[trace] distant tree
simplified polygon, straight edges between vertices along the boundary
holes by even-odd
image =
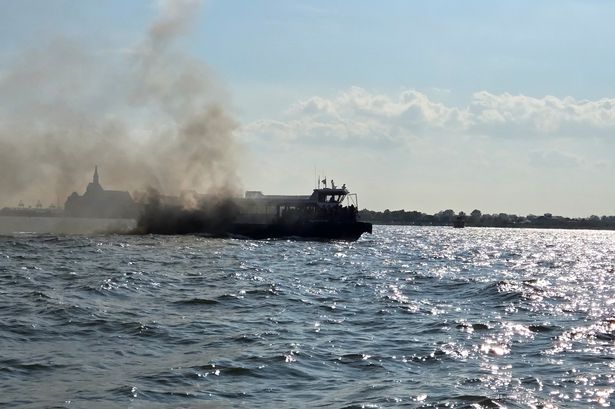
[[[610,229],[615,230],[615,216],[601,216],[593,215],[581,218],[571,218],[554,215],[547,213],[541,216],[530,214],[526,216],[518,216],[514,214],[499,213],[489,214],[482,214],[480,210],[474,209],[466,221],[469,226],[492,227],[562,228],[573,229],[577,228],[602,229]],[[417,211],[393,210],[386,209],[382,212],[363,209],[358,212],[361,220],[379,224],[420,225],[426,226],[451,225],[457,216],[453,210],[449,209],[441,211],[431,215]],[[5,215],[12,210],[4,208],[0,212]],[[458,215],[464,215],[464,211],[460,211]]]
[[[469,223],[472,225],[476,226],[480,225],[482,214],[481,210],[475,209],[470,213],[470,218]]]
[[[383,222],[388,224],[391,223],[391,213],[389,209],[385,209],[382,216],[382,220]]]
[[[449,224],[452,223],[455,217],[455,213],[453,209],[449,209],[442,211],[438,212],[435,216],[437,220],[441,223]]]

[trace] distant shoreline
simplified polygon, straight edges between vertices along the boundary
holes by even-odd
[[[403,225],[426,226],[453,226],[456,219],[462,218],[466,227],[528,228],[541,229],[560,229],[615,230],[615,216],[590,216],[586,218],[572,218],[552,215],[549,213],[539,216],[534,215],[520,216],[502,213],[496,214],[483,214],[478,210],[474,210],[469,216],[462,212],[456,213],[452,210],[446,210],[431,215],[416,211],[395,210],[391,211],[387,210],[380,212],[364,209],[358,212],[361,220],[377,225]]]
[[[543,229],[548,230],[585,230],[608,231],[615,231],[615,227],[581,227],[559,226],[558,227],[552,226],[537,226],[519,225],[497,226],[487,226],[465,225],[464,228],[501,228],[537,230]],[[376,222],[362,219],[361,221],[369,222],[376,226],[403,226],[426,227],[454,227],[453,224],[422,224],[400,223],[388,223]]]

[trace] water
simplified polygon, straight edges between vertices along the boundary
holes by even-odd
[[[132,408],[215,408],[238,407],[260,408],[497,407],[597,407],[610,405],[615,385],[615,232],[378,227],[356,243],[324,242],[214,240],[191,236],[78,236],[22,235],[0,236],[0,407]]]

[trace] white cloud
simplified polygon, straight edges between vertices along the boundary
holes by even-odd
[[[580,126],[585,127],[588,131],[609,128],[615,128],[615,99],[602,99],[594,101],[584,100],[577,100],[571,97],[559,98],[552,96],[538,98],[521,95],[512,95],[507,93],[496,95],[483,91],[474,94],[471,106],[471,111],[479,124],[503,126],[507,125],[524,126],[529,133],[556,134],[560,132],[567,134],[565,127],[572,125],[576,128]]]
[[[258,139],[282,141],[286,140],[301,141],[308,143],[328,141],[332,143],[351,141],[358,143],[390,142],[401,143],[423,137],[460,134],[472,136],[477,135],[515,138],[532,136],[571,137],[603,136],[615,131],[615,99],[605,98],[593,101],[564,97],[547,96],[539,98],[505,93],[498,95],[485,91],[475,92],[468,106],[453,106],[434,101],[427,95],[415,90],[405,90],[394,96],[374,93],[359,87],[352,87],[331,98],[316,96],[293,103],[281,118],[260,120],[243,126],[243,133],[251,140]]]

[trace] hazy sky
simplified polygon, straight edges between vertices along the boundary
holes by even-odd
[[[525,214],[550,212],[567,216],[615,215],[615,70],[615,1],[371,1],[209,0],[195,13],[193,26],[181,39],[182,48],[208,65],[228,92],[230,111],[239,124],[237,135],[243,147],[239,172],[244,188],[274,194],[310,192],[316,171],[359,194],[360,208],[421,210],[430,213],[444,209]],[[0,72],[26,50],[52,37],[72,38],[90,45],[95,52],[111,56],[130,51],[157,12],[160,2],[141,0],[0,0]]]

